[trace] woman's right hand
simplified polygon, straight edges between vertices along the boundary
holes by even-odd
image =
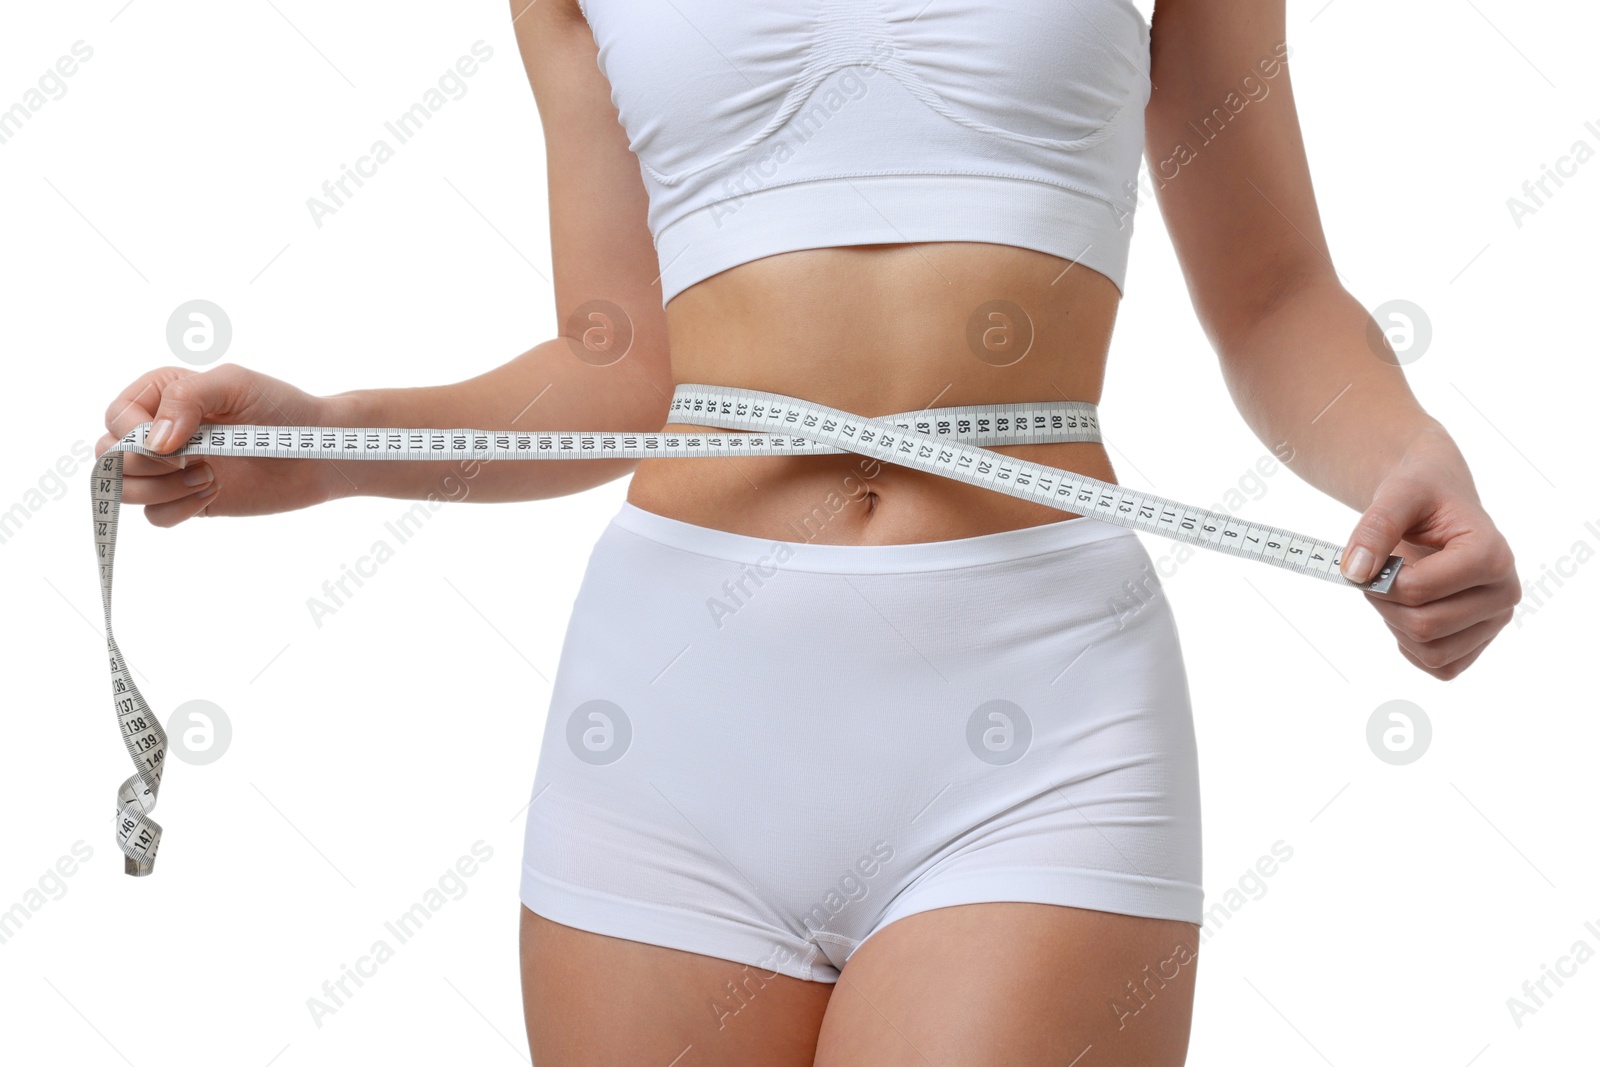
[[[166,528],[195,516],[258,515],[299,509],[351,493],[354,488],[331,460],[182,456],[166,459],[124,453],[123,503],[143,506],[148,522]],[[154,420],[148,447],[167,454],[181,447],[201,423],[315,426],[338,424],[329,399],[313,396],[287,383],[232,363],[201,372],[170,365],[144,374],[122,391],[106,410],[105,423],[109,432],[96,443],[96,459],[138,424]]]

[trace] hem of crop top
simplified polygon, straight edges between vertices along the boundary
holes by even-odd
[[[1099,196],[1057,185],[997,174],[840,175],[764,188],[696,210],[669,224],[654,239],[662,272],[663,305],[694,283],[749,261],[789,251],[854,245],[962,241],[1011,245],[1043,252],[1083,265],[1107,277],[1122,293],[1129,247],[1121,228],[1132,225],[1133,215]]]

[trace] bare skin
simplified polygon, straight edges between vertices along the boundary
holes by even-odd
[[[666,309],[675,381],[737,385],[793,395],[861,414],[876,415],[963,403],[1072,399],[1098,403],[1119,292],[1106,276],[1043,252],[983,243],[924,243],[811,250],[772,256],[720,274],[679,294]],[[629,487],[629,500],[647,510],[758,537],[798,540],[793,523],[820,508],[830,521],[813,525],[817,542],[857,544],[899,543],[957,538],[1066,519],[1073,514],[910,469],[845,455],[830,457],[765,457],[704,464],[693,460],[648,460],[641,463]],[[1004,446],[995,450],[1113,482],[1116,475],[1102,443]],[[984,317],[985,361],[969,345],[969,320],[996,295],[1018,306],[1025,317]],[[823,503],[831,492],[845,497],[848,506],[834,517]],[[1032,342],[1028,353],[1012,364],[1005,346]],[[757,317],[738,310],[775,304],[773,313]]]
[[[688,382],[761,388],[871,415],[960,403],[1099,398],[1119,294],[1110,280],[1084,266],[1031,250],[972,242],[809,249],[752,261],[697,283],[663,308],[643,186],[576,0],[512,1],[516,30],[546,136],[556,299],[563,334],[474,379],[427,389],[371,389],[318,398],[243,367],[156,369],[133,383],[111,404],[99,451],[142,420],[171,420],[170,452],[199,422],[575,429],[661,429],[673,385]],[[1465,462],[1447,432],[1418,405],[1395,361],[1377,358],[1367,339],[1372,320],[1333,273],[1306,164],[1286,63],[1266,68],[1285,40],[1283,0],[1157,0],[1146,152],[1162,183],[1156,198],[1237,407],[1266,446],[1291,445],[1291,468],[1313,486],[1361,512],[1345,551],[1347,578],[1367,580],[1355,547],[1379,561],[1396,551],[1408,560],[1390,596],[1367,595],[1409,663],[1446,681],[1470,666],[1509,620],[1521,592],[1510,549],[1481,505]],[[522,911],[523,988],[530,1046],[540,1067],[598,1064],[1067,1064],[1169,1067],[1185,1060],[1196,963],[1191,955],[1129,1015],[1115,1001],[1198,938],[1195,925],[1045,905],[1001,903],[950,907],[907,917],[870,938],[847,963],[836,987],[772,974],[734,1017],[719,1019],[708,1004],[727,982],[749,983],[746,965],[571,929]],[[834,492],[850,501],[814,538],[828,543],[873,544],[951,539],[1065,519],[1069,514],[904,469],[842,457],[484,465],[465,499],[484,502],[556,497],[634,472],[628,499],[649,511],[738,533],[795,540],[791,522]],[[200,515],[243,515],[299,508],[351,493],[415,498],[437,490],[441,473],[431,465],[218,460],[195,465],[129,456],[125,499],[163,527]],[[998,298],[1022,308],[1034,339],[1025,358],[1000,367],[968,345],[968,326],[979,305]],[[1173,172],[1163,164],[1248,75],[1271,88]],[[1001,450],[1115,482],[1104,447],[1066,443]],[[607,300],[633,338],[623,359],[599,359],[618,321],[576,318],[580,304]]]
[[[521,954],[530,1048],[538,1066],[585,1067],[622,1063],[739,1064],[803,1067],[1048,1064],[1178,1065],[1186,1056],[1198,955],[1198,928],[1193,924],[1048,905],[1010,902],[949,907],[907,916],[874,935],[852,955],[835,985],[804,981],[743,964],[598,935],[557,924],[522,907]]]

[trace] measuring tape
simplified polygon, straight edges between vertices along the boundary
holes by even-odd
[[[111,624],[112,579],[125,452],[149,456],[204,455],[243,458],[447,461],[626,459],[857,454],[938,475],[1099,520],[1250,559],[1350,587],[1387,594],[1403,561],[1391,555],[1372,581],[1353,584],[1338,573],[1342,546],[992,451],[995,445],[1101,441],[1096,405],[1083,402],[965,405],[868,418],[780,394],[728,387],[680,385],[672,397],[669,422],[732,431],[728,433],[498,430],[201,425],[179,451],[158,454],[145,446],[151,423],[141,423],[100,457],[93,475],[92,503],[113,695],[122,737],[136,771],[119,789],[116,825],[128,875],[151,874],[162,830],[148,815],[156,804],[167,748],[167,733],[141,696],[115,640]]]

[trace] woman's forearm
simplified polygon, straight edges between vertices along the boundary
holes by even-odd
[[[1315,487],[1359,511],[1365,511],[1379,482],[1411,447],[1420,443],[1456,450],[1443,425],[1422,410],[1399,366],[1380,357],[1369,339],[1376,335],[1370,314],[1333,278],[1317,278],[1298,286],[1252,324],[1229,338],[1215,338],[1228,388],[1239,411],[1263,443],[1275,449],[1287,441],[1286,465]]]
[[[507,363],[476,377],[442,386],[356,390],[327,397],[329,424],[341,426],[550,430],[659,430],[665,421],[672,388],[651,360],[628,356],[602,367],[579,358],[569,340],[559,337],[540,344]],[[330,479],[333,494],[425,499],[431,494],[445,499],[490,502],[541,499],[582,491],[627,474],[638,464],[635,460],[596,460],[581,462],[502,462],[414,461],[336,463],[337,475]]]

